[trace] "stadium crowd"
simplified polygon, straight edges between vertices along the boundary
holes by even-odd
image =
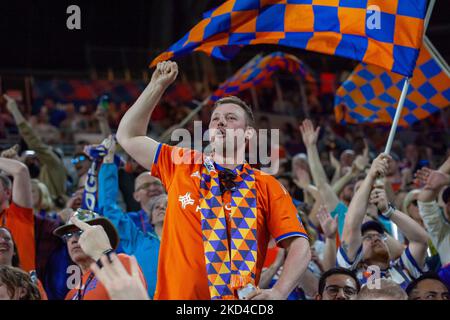
[[[279,110],[294,110],[295,124],[287,121],[280,130],[279,167],[274,176],[289,194],[306,233],[310,248],[310,261],[287,298],[293,300],[407,300],[448,300],[450,284],[450,171],[449,118],[446,110],[412,126],[399,130],[390,155],[382,154],[390,127],[369,125],[343,125],[335,123],[329,95],[308,87],[308,112],[304,111],[300,95],[291,89],[281,100],[267,89],[259,93],[262,110],[270,113]],[[163,222],[169,209],[168,187],[172,183],[162,172],[155,176],[133,159],[115,139],[114,134],[129,106],[123,103],[106,110],[101,107],[77,110],[71,103],[64,106],[64,112],[49,100],[34,116],[26,115],[14,99],[4,95],[1,129],[15,127],[23,142],[3,150],[0,156],[0,299],[33,300],[61,300],[154,299],[158,281],[166,281],[158,271],[164,251],[163,232],[175,232]],[[180,96],[185,96],[184,102],[194,99],[203,100],[208,93],[193,89],[185,84],[164,98],[154,113],[147,134],[156,138],[182,120],[191,111],[176,100]],[[265,259],[258,280],[258,290],[272,289],[282,275],[289,251],[271,238],[264,253],[258,252],[258,259]],[[73,140],[74,132],[101,132],[102,139],[95,144]],[[255,120],[257,129],[275,129],[271,118],[264,115]],[[57,146],[61,139],[73,145],[73,154],[65,154]],[[206,107],[197,119],[208,125],[210,108]],[[244,100],[250,101],[250,95],[244,94]],[[185,234],[186,242],[192,236]]]

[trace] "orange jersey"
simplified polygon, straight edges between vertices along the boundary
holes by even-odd
[[[66,296],[65,300],[111,300],[105,288],[101,282],[95,277],[92,271],[84,273],[82,279],[82,284],[81,289],[71,289]],[[124,254],[118,254],[117,256],[127,271],[131,274],[130,257]],[[147,286],[142,272],[140,268],[139,270],[140,277],[147,290]],[[80,295],[82,299],[78,299],[78,295]]]
[[[200,206],[200,183],[203,164],[201,160],[202,154],[191,150],[161,144],[157,151],[151,173],[162,181],[168,193],[168,201],[160,250],[157,283],[155,299],[170,300],[209,300],[210,296],[208,284],[202,236]],[[306,232],[297,216],[297,211],[288,193],[276,179],[258,170],[254,170],[256,182],[257,204],[257,237],[258,245],[256,273],[256,283],[258,283],[267,250],[267,246],[271,236],[279,243],[283,240],[290,237],[307,237]],[[231,197],[228,191],[223,198],[226,214],[229,215]],[[179,163],[173,160],[172,153],[177,157],[187,159],[190,163]],[[194,158],[198,159],[195,164]]]
[[[0,226],[8,228],[11,232],[11,234],[17,247],[20,263],[20,268],[28,272],[35,270],[35,242],[34,219],[33,208],[22,208],[11,202],[11,205],[0,214]]]

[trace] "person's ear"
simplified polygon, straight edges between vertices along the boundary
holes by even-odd
[[[248,126],[245,131],[245,138],[248,142],[249,141],[254,137],[255,137],[256,133],[256,131],[253,127],[249,126]]]
[[[134,198],[136,202],[140,202],[140,199],[138,191],[135,191],[133,194],[133,198]]]

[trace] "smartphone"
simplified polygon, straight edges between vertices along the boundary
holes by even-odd
[[[255,286],[254,285],[250,283],[251,284],[248,284],[244,287],[238,290],[238,296],[240,300],[245,300],[248,295],[253,292],[257,290]]]
[[[107,111],[109,107],[109,99],[108,95],[104,95],[102,96],[101,97],[99,103],[100,107],[104,110]]]

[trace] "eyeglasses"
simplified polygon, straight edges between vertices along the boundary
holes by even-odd
[[[75,237],[79,238],[83,232],[82,230],[80,230],[73,232],[64,234],[63,236],[62,234],[62,238],[64,242],[68,242],[71,238],[75,236]]]
[[[155,185],[156,186],[162,186],[162,184],[158,181],[153,181],[155,182],[151,182],[145,183],[141,185],[135,190],[136,192],[142,190],[149,189],[150,187]]]
[[[83,155],[80,155],[80,156],[73,158],[71,161],[72,164],[75,165],[88,159],[87,158],[87,157]]]
[[[367,240],[372,241],[376,240],[385,241],[387,240],[387,236],[384,234],[368,234],[362,237],[363,241]]]
[[[340,290],[342,289],[345,296],[347,297],[351,297],[356,295],[357,294],[357,290],[353,288],[348,286],[342,287],[334,285],[331,285],[327,287],[326,286],[325,290],[329,296],[336,297]]]

